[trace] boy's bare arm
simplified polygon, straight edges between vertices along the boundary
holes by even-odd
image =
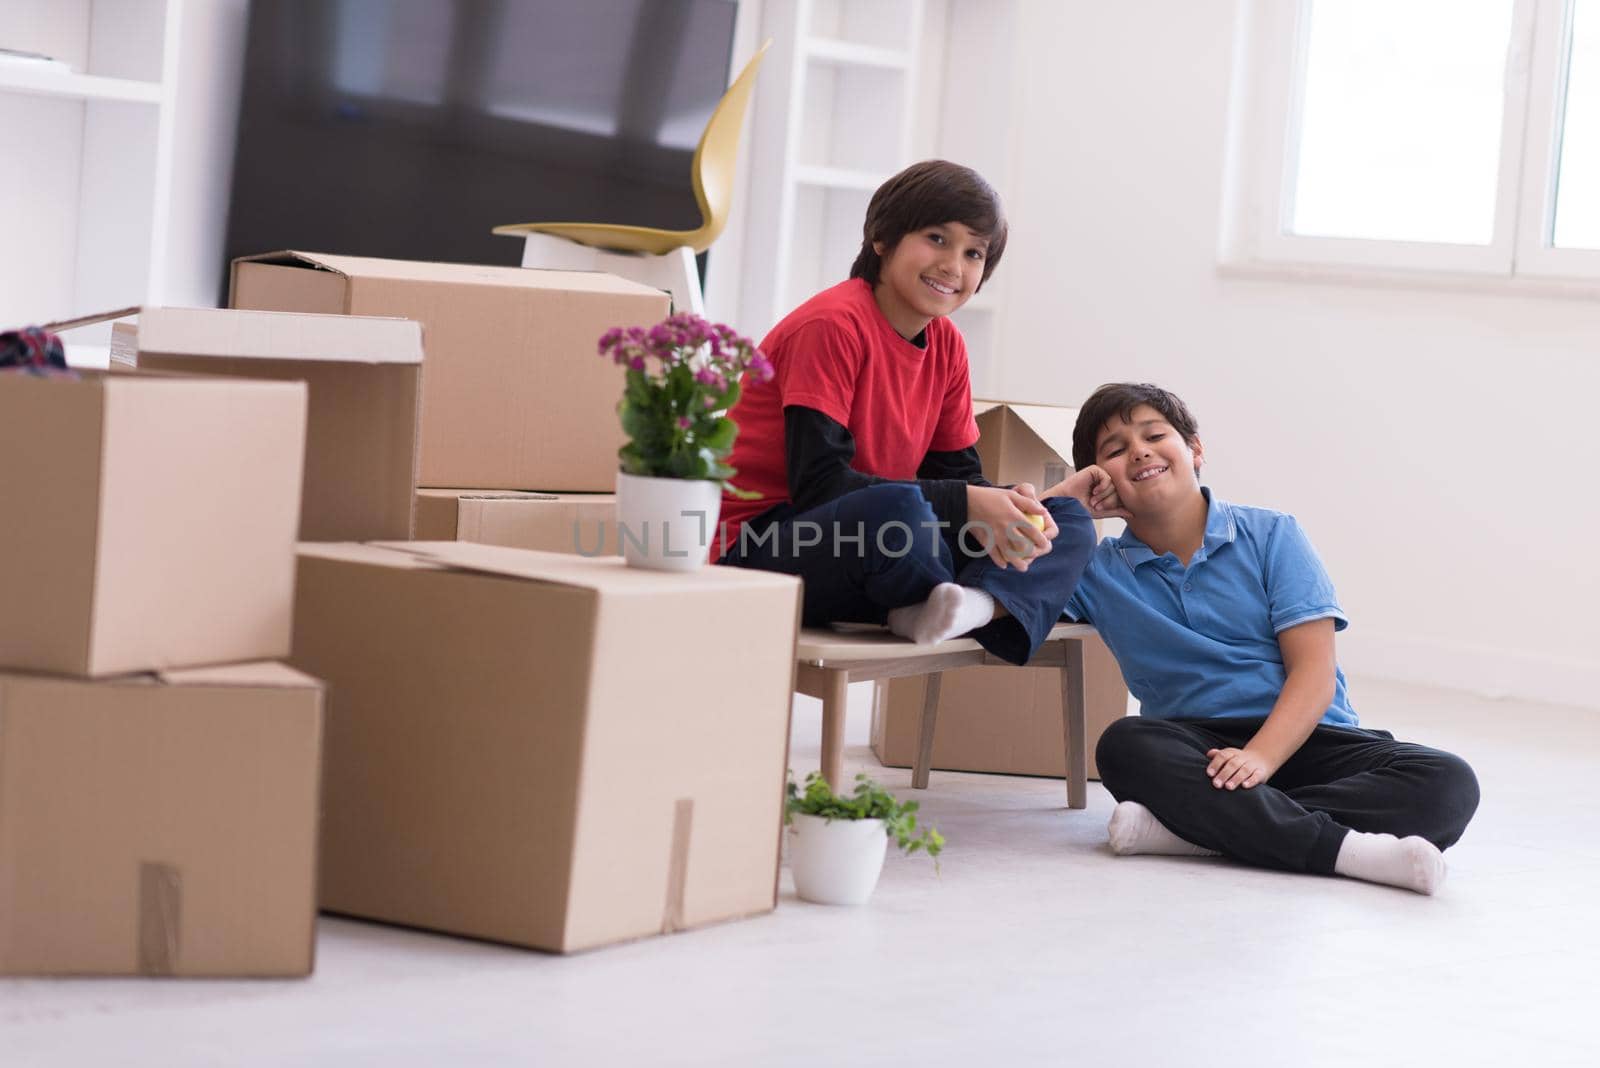
[[[1279,633],[1278,638],[1286,669],[1286,681],[1269,716],[1245,748],[1210,749],[1207,773],[1217,788],[1249,788],[1267,781],[1310,736],[1334,697],[1335,684],[1334,620],[1327,617],[1291,627]]]

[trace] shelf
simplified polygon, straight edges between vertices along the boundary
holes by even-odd
[[[14,92],[86,100],[100,100],[155,104],[161,101],[162,87],[159,83],[65,72],[45,66],[37,67],[0,63],[0,92]]]
[[[867,67],[908,72],[912,63],[912,56],[908,51],[868,45],[831,38],[811,38],[805,43],[806,56],[815,61],[837,66]]]
[[[812,165],[804,165],[794,168],[793,179],[800,184],[831,189],[859,190],[869,192],[875,191],[887,177],[873,172]]]

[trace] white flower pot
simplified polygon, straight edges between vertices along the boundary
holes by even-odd
[[[636,476],[619,471],[616,479],[618,536],[627,565],[655,570],[690,571],[705,565],[716,536],[720,513],[721,491],[719,484],[706,480]]]
[[[884,865],[888,842],[884,821],[880,819],[848,820],[837,819],[830,821],[820,816],[794,814],[789,830],[791,835],[789,855],[797,893],[805,900],[828,905],[863,905],[872,894]]]

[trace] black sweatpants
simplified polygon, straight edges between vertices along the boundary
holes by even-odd
[[[1172,832],[1187,841],[1248,864],[1291,871],[1331,874],[1343,838],[1349,830],[1422,836],[1442,850],[1458,841],[1479,803],[1479,790],[1474,771],[1460,757],[1420,745],[1398,742],[1385,731],[1320,725],[1266,784],[1232,790],[1215,788],[1206,773],[1209,748],[1243,748],[1264,722],[1259,718],[1156,719],[1134,716],[1114,722],[1102,736],[1095,753],[1103,783],[1114,798],[1142,803]]]

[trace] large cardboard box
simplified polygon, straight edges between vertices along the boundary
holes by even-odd
[[[280,664],[258,663],[98,681],[0,673],[0,974],[221,976],[300,976],[313,970],[315,857],[322,713],[321,684]]]
[[[1065,777],[1065,742],[1059,669],[982,666],[943,672],[931,766],[937,769]],[[926,677],[897,679],[877,689],[873,707],[870,739],[874,753],[885,766],[910,767],[914,764]],[[1107,725],[1127,713],[1127,692],[1114,657],[1098,636],[1085,640],[1087,746],[1090,777],[1099,778],[1093,751]]]
[[[1066,771],[1058,669],[971,667],[944,673],[931,764],[935,769],[1064,777]],[[980,432],[977,448],[985,477],[995,484],[1031,483],[1040,493],[1071,473],[1071,437],[1077,408],[975,400],[974,409]],[[923,678],[903,678],[880,683],[875,699],[871,739],[874,753],[885,766],[909,767],[913,763],[925,685]],[[1119,667],[1099,637],[1084,642],[1090,775],[1098,778],[1092,752],[1100,734],[1111,721],[1126,714],[1128,695]]]
[[[314,541],[405,539],[412,536],[423,350],[420,324],[410,320],[209,309],[152,307],[141,309],[137,323],[115,324],[110,356],[114,364],[157,370],[308,382],[309,398],[300,539]]]
[[[298,252],[278,252],[234,261],[230,302],[235,308],[401,317],[423,322],[427,368],[423,383],[419,486],[586,492],[613,492],[623,434],[614,411],[623,389],[622,371],[597,355],[597,339],[611,327],[647,326],[669,315],[670,298],[664,293],[608,274],[377,259]]]
[[[417,490],[417,540],[458,540],[518,548],[592,556],[619,555],[621,551],[616,526],[616,499],[614,494],[560,494],[434,489]]]
[[[457,542],[301,546],[293,662],[330,686],[320,900],[327,910],[562,952],[769,911],[775,904],[800,584],[788,576],[712,566],[686,575],[632,569],[615,557],[591,558]]]
[[[75,379],[0,374],[0,579],[0,667],[94,676],[280,657],[288,653],[307,401],[304,383],[86,372]]]

